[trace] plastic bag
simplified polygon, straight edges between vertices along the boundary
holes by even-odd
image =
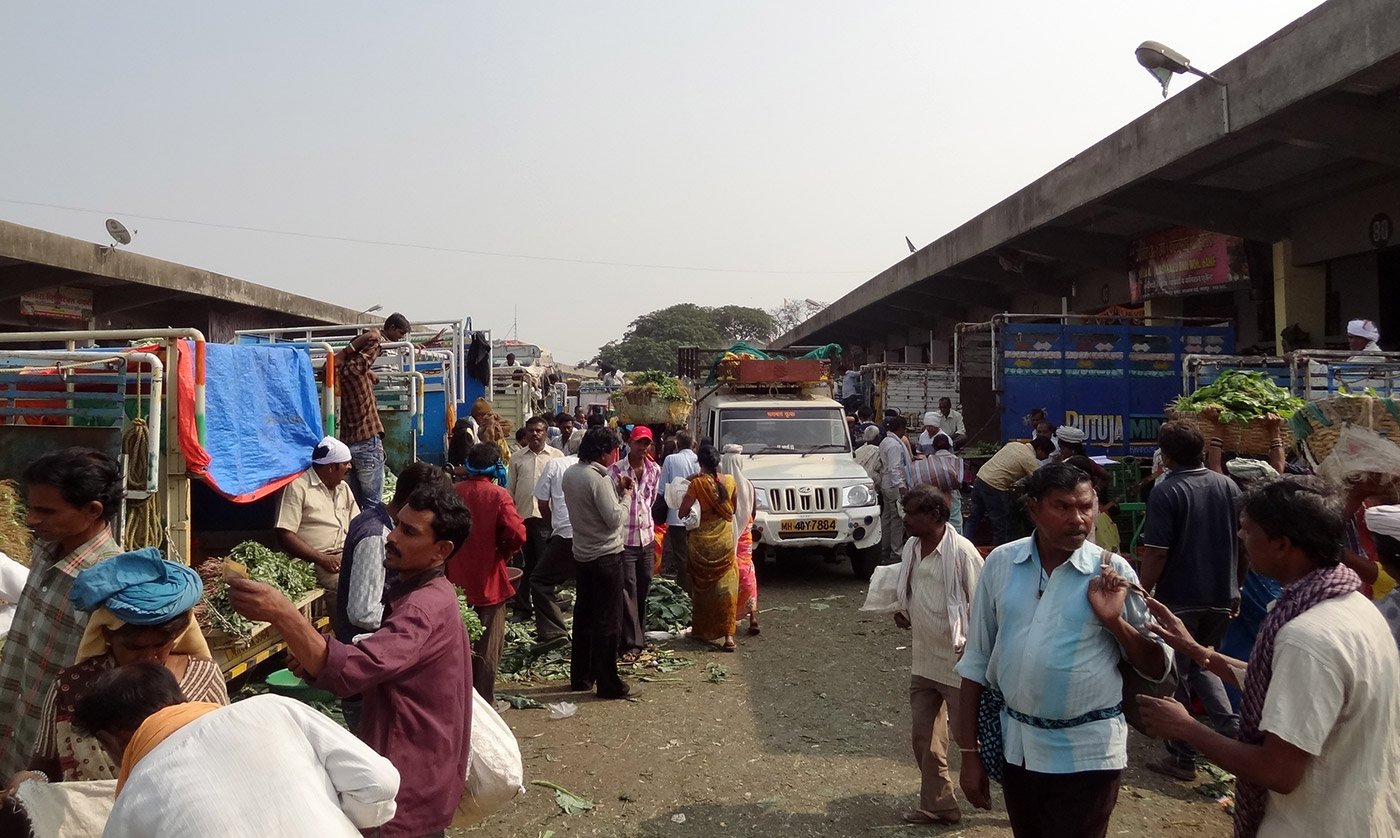
[[[894,613],[899,610],[898,597],[898,580],[901,564],[890,564],[876,567],[869,581],[869,586],[865,602],[859,610],[883,613]]]
[[[471,739],[465,790],[452,823],[452,828],[467,828],[477,824],[526,792],[523,782],[523,763],[518,744],[511,730],[494,708],[474,690],[470,690],[472,697]]]
[[[690,513],[681,520],[687,531],[692,531],[698,528],[701,522],[699,503],[692,505]]]
[[[1329,482],[1341,483],[1356,475],[1366,473],[1377,473],[1387,475],[1400,475],[1400,447],[1375,431],[1349,424],[1343,427],[1332,451],[1319,465],[1317,473]]]

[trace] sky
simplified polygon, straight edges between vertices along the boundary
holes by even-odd
[[[647,2],[115,3],[6,3],[0,29],[0,218],[104,243],[103,219],[114,215],[139,232],[129,249],[362,310],[377,304],[421,321],[470,317],[475,328],[540,344],[565,363],[591,357],[639,314],[680,302],[772,308],[786,298],[834,300],[908,254],[905,236],[922,247],[1162,102],[1156,82],[1134,62],[1133,48],[1147,38],[1168,44],[1207,70],[1215,69],[1319,4],[1316,0],[1216,0],[957,3],[937,0]]]

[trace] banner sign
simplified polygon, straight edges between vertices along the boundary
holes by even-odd
[[[1135,242],[1132,249],[1132,268],[1129,279],[1133,303],[1157,297],[1173,297],[1221,291],[1248,284],[1250,276],[1243,238],[1187,228],[1178,228],[1142,238]]]
[[[62,286],[43,290],[28,292],[21,295],[19,303],[21,316],[61,320],[87,321],[93,317],[93,292],[82,288]]]

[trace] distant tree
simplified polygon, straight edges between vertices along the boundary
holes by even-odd
[[[828,306],[828,303],[822,302],[810,299],[784,299],[780,305],[767,311],[775,325],[775,335],[782,335],[792,330]]]
[[[734,305],[712,308],[689,303],[682,303],[645,314],[632,321],[622,338],[610,342],[601,347],[595,361],[625,370],[675,369],[677,349],[682,346],[718,347],[741,341],[764,344],[774,335],[776,328],[770,314],[760,309]]]

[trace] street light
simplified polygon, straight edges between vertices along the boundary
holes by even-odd
[[[1169,82],[1174,74],[1190,73],[1211,81],[1223,87],[1225,83],[1211,74],[1191,66],[1191,62],[1182,54],[1158,42],[1148,40],[1137,46],[1135,53],[1138,63],[1149,71],[1161,84],[1163,99],[1167,96]]]
[[[382,304],[376,304],[360,312],[356,316],[357,320],[365,315],[379,311],[383,308]]]

